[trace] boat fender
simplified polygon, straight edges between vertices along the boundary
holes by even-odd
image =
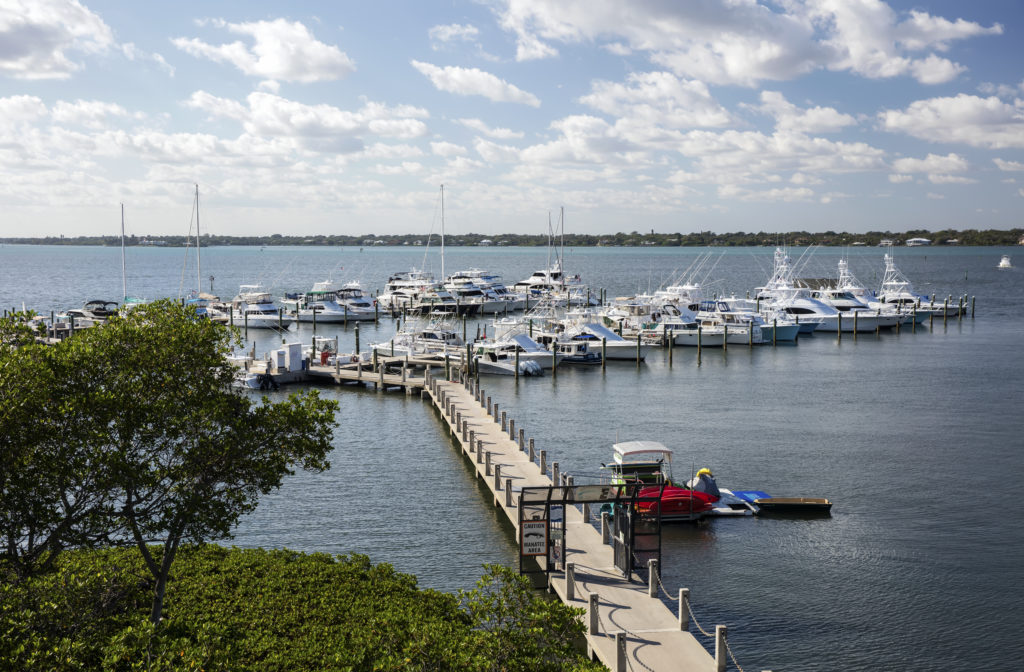
[[[350,362],[354,363],[358,363],[359,361],[359,356],[357,355],[352,355],[350,359]]]

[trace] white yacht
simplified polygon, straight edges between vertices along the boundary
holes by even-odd
[[[941,316],[957,316],[960,309],[956,304],[947,306],[933,301],[926,296],[915,293],[912,284],[895,265],[891,247],[884,256],[885,270],[880,288],[876,295],[880,302],[897,306],[904,312],[912,312],[916,309],[917,314],[923,314]]]
[[[738,315],[740,319],[748,319],[760,327],[761,332],[764,343],[795,342],[799,334],[800,326],[786,313],[771,309],[767,304],[762,309],[755,300],[732,296],[717,299],[717,308],[719,312]]]
[[[624,338],[605,326],[596,322],[577,319],[568,318],[564,321],[564,334],[572,341],[583,341],[589,344],[591,350],[603,354],[606,360],[621,360],[636,361],[638,357],[641,361],[645,359],[652,345],[640,342],[639,347],[637,341]]]
[[[472,279],[478,285],[492,292],[505,301],[507,311],[515,311],[524,310],[526,306],[526,294],[515,292],[504,284],[500,276],[477,268],[472,268],[461,272],[461,274]]]
[[[460,334],[443,320],[432,320],[425,324],[408,325],[398,331],[389,341],[373,344],[370,348],[384,356],[439,357],[458,357],[465,353],[466,345]]]
[[[774,255],[774,263],[773,274],[766,285],[756,288],[756,297],[764,306],[767,301],[767,308],[776,309],[790,316],[800,324],[800,333],[812,333],[817,329],[837,331],[839,311],[819,300],[812,298],[809,289],[796,287],[793,282],[794,271],[787,253],[781,248],[776,248]]]
[[[252,285],[241,285],[237,296],[232,300],[231,309],[231,319],[235,326],[242,328],[288,328],[294,321],[294,317],[286,314],[283,308],[278,307],[268,291],[258,284]]]
[[[288,294],[281,302],[288,307],[287,312],[299,322],[344,323],[349,321],[370,320],[375,319],[375,311],[369,303],[359,307],[338,301],[338,293],[342,288],[330,280],[315,283],[310,291],[303,294]]]
[[[479,372],[506,375],[515,375],[515,362],[519,363],[519,371],[521,375],[534,375],[545,369],[551,369],[564,359],[564,353],[548,351],[526,333],[515,331],[503,333],[494,339],[478,341],[473,345],[473,357],[474,365]]]
[[[359,319],[375,319],[377,316],[376,301],[366,295],[362,286],[358,281],[351,281],[344,284],[336,290],[336,300],[339,304],[348,308],[350,314],[364,315],[369,317],[362,317]]]
[[[507,311],[507,302],[489,289],[477,284],[473,278],[459,274],[453,274],[446,279],[443,286],[445,290],[453,296],[458,305],[458,314],[474,315],[497,314]]]

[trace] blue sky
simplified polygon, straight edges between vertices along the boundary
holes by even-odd
[[[444,183],[447,232],[546,233],[549,212],[565,207],[567,233],[820,230],[1011,229],[1024,224],[1024,3],[849,0],[550,0],[419,2],[147,2],[0,0],[0,236],[113,234],[119,230],[122,201],[131,234],[186,234],[190,225],[193,185],[201,187],[204,231],[225,235],[419,233],[438,230],[438,186]]]

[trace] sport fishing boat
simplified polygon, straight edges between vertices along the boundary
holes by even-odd
[[[638,503],[638,509],[648,512],[660,511],[662,522],[692,522],[702,519],[711,511],[718,497],[686,487],[673,481],[671,468],[672,450],[657,441],[635,440],[613,444],[613,462],[609,465],[602,465],[602,469],[611,470],[610,485],[624,485],[628,483],[641,483],[645,485],[637,493],[639,497],[653,497],[661,490],[660,501]]]
[[[235,325],[240,327],[253,328],[287,329],[295,319],[276,306],[269,292],[260,285],[240,285],[239,294],[232,300],[232,318]]]
[[[367,302],[360,307],[339,301],[339,293],[343,288],[329,280],[314,283],[312,289],[303,294],[287,294],[282,303],[287,306],[286,313],[299,322],[343,323],[352,320],[373,320],[376,314],[372,306]]]

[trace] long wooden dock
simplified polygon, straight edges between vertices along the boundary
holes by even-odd
[[[566,507],[566,548],[560,567],[550,575],[550,588],[568,605],[587,609],[587,652],[616,672],[628,670],[685,670],[702,671],[725,670],[727,647],[725,626],[717,626],[714,635],[717,655],[712,657],[688,630],[691,614],[686,592],[680,589],[678,615],[659,598],[658,589],[665,590],[653,570],[650,585],[627,581],[614,566],[612,548],[603,541],[602,533],[583,517],[587,515],[572,505]],[[519,537],[518,495],[524,487],[558,485],[559,467],[543,450],[536,451],[531,438],[527,441],[523,427],[516,428],[514,420],[481,390],[477,381],[453,382],[432,377],[428,371],[423,396],[430,396],[464,455],[474,464],[477,476],[487,484],[495,505],[503,511]]]

